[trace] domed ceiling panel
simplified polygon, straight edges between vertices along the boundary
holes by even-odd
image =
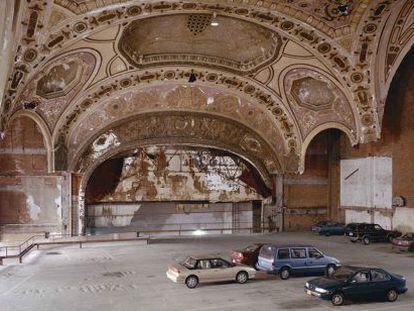
[[[156,64],[185,63],[190,63],[223,67],[241,73],[251,73],[273,61],[279,54],[282,41],[278,34],[266,28],[250,22],[225,16],[217,16],[218,27],[210,26],[213,14],[177,14],[166,16],[160,16],[133,21],[124,31],[119,42],[119,49],[121,53],[132,64],[137,67],[147,66]]]

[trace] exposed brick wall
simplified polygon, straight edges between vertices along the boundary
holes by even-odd
[[[47,158],[46,149],[44,145],[42,134],[39,128],[34,121],[27,117],[19,117],[12,121],[9,125],[2,140],[0,140],[0,175],[4,176],[15,175],[39,175],[47,173]]]
[[[294,230],[308,230],[311,225],[316,222],[327,218],[328,214],[329,186],[328,188],[328,142],[330,131],[324,131],[316,136],[309,146],[307,152],[305,162],[305,172],[301,175],[297,175],[285,176],[284,183],[284,204],[287,208],[285,216],[285,230],[289,231]]]
[[[380,140],[374,143],[352,147],[346,142],[346,137],[341,137],[341,158],[354,158],[372,156],[385,156],[392,157],[393,175],[393,196],[403,196],[406,200],[407,206],[414,207],[414,100],[414,49],[405,58],[393,80],[387,100],[385,110],[382,128],[382,136]]]

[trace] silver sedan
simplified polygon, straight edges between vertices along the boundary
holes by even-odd
[[[210,282],[227,281],[234,280],[241,284],[245,283],[250,279],[254,278],[256,274],[256,269],[243,265],[236,265],[216,256],[191,256],[186,258],[183,262],[170,265],[166,273],[169,279],[176,283],[185,283],[189,289],[197,287],[199,283]]]

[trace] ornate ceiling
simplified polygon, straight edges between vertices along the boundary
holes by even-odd
[[[2,105],[1,130],[5,129],[11,117],[23,109],[22,103],[31,103],[31,111],[49,135],[45,139],[52,147],[51,168],[83,172],[105,159],[136,145],[165,144],[197,145],[224,149],[239,155],[256,166],[266,181],[268,173],[303,172],[306,149],[313,137],[323,130],[333,127],[342,130],[353,144],[370,142],[380,137],[382,116],[390,82],[400,62],[414,41],[414,1],[397,1],[285,0],[281,1],[231,0],[172,1],[68,0],[34,0],[22,5],[16,41],[16,53]],[[214,12],[219,26],[211,27]]]

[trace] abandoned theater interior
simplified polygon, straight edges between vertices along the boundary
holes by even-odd
[[[414,233],[414,0],[165,0],[0,0],[0,310],[54,310],[59,303],[65,311],[78,304],[79,310],[268,310],[330,309],[343,304],[351,310],[379,309],[413,310],[414,306]],[[347,288],[364,281],[373,285],[393,283],[375,291],[391,302],[354,303]],[[321,280],[294,274],[309,263],[295,264],[295,258],[320,260]],[[328,288],[317,287],[328,279],[345,275],[351,278]],[[279,266],[281,258],[290,262]]]

